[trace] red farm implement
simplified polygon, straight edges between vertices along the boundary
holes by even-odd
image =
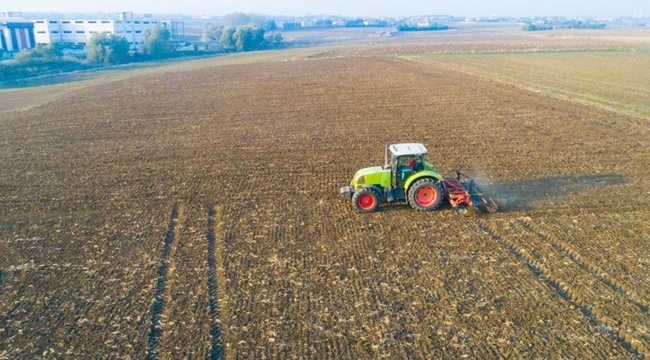
[[[464,174],[456,170],[456,178],[445,178],[443,183],[445,195],[449,202],[457,213],[465,213],[468,206],[476,208],[481,212],[486,212],[491,213],[496,212],[498,207],[496,203],[486,195],[482,189],[478,185],[475,180]]]

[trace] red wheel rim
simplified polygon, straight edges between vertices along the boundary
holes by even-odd
[[[376,200],[374,196],[368,193],[364,193],[359,196],[357,202],[360,209],[365,210],[371,210],[375,205],[376,204]]]
[[[438,199],[438,192],[431,186],[423,186],[416,191],[415,197],[418,204],[424,207],[427,207],[435,204]]]

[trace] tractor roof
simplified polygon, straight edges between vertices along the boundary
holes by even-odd
[[[427,149],[423,144],[419,143],[404,143],[400,144],[395,144],[388,146],[393,155],[397,156],[414,155],[423,155],[427,154]]]

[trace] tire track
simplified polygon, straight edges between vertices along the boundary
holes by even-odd
[[[4,269],[0,269],[0,298],[1,300],[4,294],[4,284],[7,273]]]
[[[152,317],[150,331],[148,337],[148,350],[146,359],[157,359],[158,355],[158,348],[162,334],[162,324],[161,317],[165,310],[169,285],[167,281],[170,269],[173,268],[172,263],[175,246],[178,241],[178,229],[181,225],[182,207],[177,203],[173,206],[167,231],[164,238],[164,245],[158,270],[155,294],[151,310]]]
[[[576,289],[560,279],[555,279],[550,276],[551,272],[544,264],[540,263],[528,252],[524,249],[518,248],[516,244],[511,241],[506,237],[499,234],[498,231],[481,219],[476,219],[475,221],[478,227],[492,238],[505,246],[509,251],[513,255],[519,260],[524,263],[535,276],[546,283],[555,290],[558,295],[566,301],[570,303],[577,309],[592,323],[598,327],[604,329],[610,328],[606,333],[615,341],[628,351],[634,356],[641,357],[650,358],[650,351],[644,346],[642,342],[633,337],[622,329],[620,325],[612,321],[606,321],[604,317],[600,317],[592,311],[591,307],[580,294]]]
[[[6,243],[2,243],[0,246],[0,252],[3,254],[1,260],[3,264],[7,264],[14,263],[23,264],[27,262],[23,256],[19,252],[15,250]],[[10,263],[10,259],[12,260]]]
[[[219,281],[219,279],[224,277],[218,274],[223,272],[218,269],[223,269],[222,244],[217,244],[215,229],[215,219],[217,212],[213,206],[208,211],[208,219],[207,232],[206,236],[208,245],[208,253],[207,257],[208,269],[209,317],[210,315],[210,334],[211,340],[210,355],[210,359],[215,360],[222,360],[225,356],[222,329],[222,323],[220,320],[220,316],[219,295],[219,288],[223,289],[226,281]]]
[[[516,222],[530,233],[536,236],[543,241],[550,244],[556,251],[562,254],[578,265],[582,269],[591,275],[595,277],[605,285],[622,296],[646,314],[649,312],[649,307],[635,291],[623,283],[616,279],[587,259],[583,259],[576,250],[572,248],[569,244],[559,239],[553,235],[544,232],[529,218],[519,218]]]

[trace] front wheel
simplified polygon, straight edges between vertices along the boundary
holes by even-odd
[[[443,198],[443,190],[440,183],[431,178],[425,178],[415,182],[408,190],[408,200],[411,206],[417,210],[426,211],[434,210],[440,206]]]
[[[352,199],[355,207],[360,213],[367,213],[375,211],[379,206],[379,197],[374,189],[368,188],[363,188],[356,192],[355,192]]]

